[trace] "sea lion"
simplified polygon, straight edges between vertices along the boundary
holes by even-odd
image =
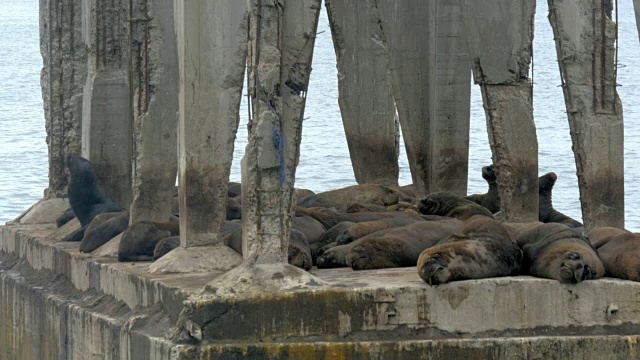
[[[333,268],[344,267],[348,267],[346,260],[346,258],[355,243],[351,243],[344,245],[336,245],[332,246],[330,244],[326,246],[331,246],[331,247],[322,252],[322,254],[315,259],[316,266],[320,269]]]
[[[347,205],[346,213],[369,212],[382,212],[387,211],[387,206],[372,204],[352,202],[348,202]]]
[[[557,175],[553,171],[539,177],[539,221],[546,223],[559,223],[564,224],[572,228],[579,228],[583,227],[583,224],[576,220],[554,209],[552,203],[552,189],[557,179]]]
[[[58,229],[76,217],[74,213],[72,208],[68,208],[65,212],[56,219],[56,225]]]
[[[360,270],[401,267],[415,266],[422,251],[435,245],[440,241],[458,230],[464,225],[463,221],[456,219],[449,219],[441,221],[419,222],[392,229],[381,237],[368,237],[356,241],[346,257],[346,263],[355,270]]]
[[[126,230],[129,224],[129,212],[118,212],[116,213],[103,213],[96,216],[87,228],[79,247],[80,253],[88,253],[93,251],[101,246],[119,234]]]
[[[418,206],[420,213],[427,215],[437,215],[457,218],[461,220],[466,220],[476,215],[483,215],[493,219],[493,214],[486,208],[462,197],[446,192],[434,192],[419,201]]]
[[[227,193],[228,197],[233,198],[239,196],[241,196],[242,192],[242,187],[241,183],[235,182],[228,182],[227,191]]]
[[[154,249],[153,256],[152,260],[155,261],[168,253],[176,248],[180,246],[180,236],[170,236],[172,237],[167,237],[160,240]]]
[[[476,279],[510,275],[520,269],[522,258],[522,251],[518,246],[504,227],[493,219],[485,216],[473,216],[465,222],[461,229],[444,239],[438,244],[423,251],[417,262],[418,274],[428,285],[437,285],[454,281],[470,279]]]
[[[309,246],[307,239],[302,232],[292,229],[289,237],[288,254],[288,262],[292,265],[306,270],[310,269],[313,263]],[[224,237],[224,244],[231,248],[243,256],[242,241],[242,228],[239,228]]]
[[[119,212],[123,211],[119,205],[105,194],[101,187],[95,170],[89,161],[81,157],[68,155],[66,161],[70,176],[67,192],[69,197],[69,202],[74,213],[80,222],[81,228],[75,232],[65,237],[65,241],[78,241],[82,240],[86,228],[96,215],[106,212]]]
[[[295,188],[295,192],[298,199],[304,198],[310,196],[315,195],[315,192],[312,191],[308,189],[299,188]]]
[[[332,208],[313,207],[309,208],[296,207],[295,216],[311,216],[322,224],[325,229],[329,229],[341,222],[348,221],[356,223],[366,221],[372,221],[387,218],[408,218],[418,220],[422,220],[423,218],[420,214],[416,214],[411,212],[389,211],[381,212],[369,212],[347,213],[342,213]]]
[[[293,216],[291,225],[293,229],[297,230],[303,233],[310,245],[311,244],[318,242],[326,230],[319,221],[310,216]]]
[[[226,211],[226,220],[230,220],[241,219],[242,217],[242,207],[236,200],[229,198],[227,198]]]
[[[336,238],[336,243],[339,245],[344,245],[370,234],[371,234],[380,230],[405,226],[420,220],[416,220],[407,218],[391,218],[387,219],[382,219],[374,221],[361,222],[351,226]]]
[[[636,281],[640,281],[640,234],[616,228],[608,227],[596,228],[588,234],[589,239],[592,245],[596,250],[605,268],[606,274],[617,278]]]
[[[482,167],[482,175],[483,179],[485,179],[489,186],[488,192],[484,194],[475,194],[464,197],[466,199],[474,202],[488,209],[491,213],[495,213],[499,211],[501,205],[496,176],[493,164]]]
[[[141,221],[130,226],[124,233],[120,242],[118,250],[118,259],[120,262],[133,261],[147,261],[152,260],[155,248],[161,239],[172,236],[171,231],[161,229],[157,227],[157,223],[150,221]]]
[[[356,223],[346,221],[339,223],[322,234],[321,238],[316,243],[310,244],[310,249],[314,265],[318,257],[322,254],[324,250],[320,250],[329,244],[336,242],[337,237],[343,233],[347,229]]]
[[[386,206],[394,204],[398,202],[400,196],[398,191],[382,185],[374,184],[362,184],[324,192],[298,199],[298,206],[307,208],[312,207],[317,207],[334,208],[341,212],[347,212],[347,204],[351,202],[362,203],[366,203]]]
[[[587,234],[587,238],[592,246],[597,249],[607,243],[614,238],[621,234],[630,233],[629,231],[617,228],[611,227],[600,227],[593,230]]]
[[[565,283],[578,283],[584,280],[601,278],[605,271],[602,263],[596,252],[585,238],[574,231],[566,225],[558,223],[545,223],[526,226],[516,232],[515,239],[524,252],[523,271],[533,276],[552,279]]]

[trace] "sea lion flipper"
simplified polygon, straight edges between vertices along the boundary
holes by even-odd
[[[64,241],[74,242],[78,242],[82,240],[84,236],[85,231],[89,225],[86,225],[68,235],[64,238]]]

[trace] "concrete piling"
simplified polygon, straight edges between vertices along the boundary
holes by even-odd
[[[639,37],[640,35],[640,0],[633,0],[634,12],[635,12],[636,24],[638,29]]]
[[[379,16],[374,0],[357,1],[341,0],[325,0],[337,61],[339,93],[339,104],[356,181],[360,184],[375,183],[397,187],[399,174],[398,159],[399,146],[397,139],[396,111],[389,76],[389,61],[386,50],[383,45],[383,36],[379,21]]]
[[[565,100],[570,127],[578,179],[585,232],[597,227],[607,226],[624,228],[624,134],[622,105],[616,90],[616,57],[615,53],[616,25],[607,15],[600,0],[549,0],[549,20],[553,29]]]
[[[179,78],[176,38],[174,24],[174,1],[155,1],[141,0],[131,6],[132,42],[131,71],[133,110],[136,138],[133,171],[133,200],[130,210],[131,217],[130,223],[146,220],[162,222],[169,218],[177,171],[177,141]]]
[[[117,201],[121,207],[126,208],[131,204],[131,161],[133,153],[132,146],[132,119],[130,102],[128,66],[130,53],[127,44],[129,25],[127,16],[129,5],[121,2],[117,5],[109,6],[104,2],[96,0],[85,0],[83,7],[86,12],[83,24],[83,38],[89,50],[87,79],[84,88],[82,115],[82,156],[92,162],[105,192]]]
[[[241,257],[223,244],[221,235],[226,215],[227,186],[233,154],[234,141],[239,120],[239,108],[244,78],[245,61],[247,54],[248,7],[246,1],[226,0],[222,1],[176,1],[176,28],[180,77],[178,152],[179,170],[180,231],[181,247],[154,263],[152,270],[157,273],[221,270],[228,270],[241,263]],[[192,256],[207,254],[194,261]]]
[[[487,123],[490,144],[500,193],[502,217],[511,222],[538,221],[538,151],[532,104],[532,87],[528,75],[532,54],[533,26],[536,2],[525,0],[460,0],[469,50],[472,60],[474,80],[481,88]]]
[[[49,169],[48,173],[49,185],[44,198],[58,198],[66,196],[66,190],[68,183],[68,174],[65,162],[66,155],[81,155],[81,134],[83,90],[87,74],[87,53],[82,34],[82,0],[40,0],[40,48],[44,64],[41,74],[41,82],[49,159]]]
[[[430,192],[431,144],[430,138],[433,104],[435,100],[435,40],[436,28],[434,19],[436,12],[436,2],[424,0],[408,0],[402,2],[403,7],[391,1],[376,1],[390,63],[392,86],[413,181],[418,196],[425,195]]]

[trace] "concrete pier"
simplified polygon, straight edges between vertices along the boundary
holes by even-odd
[[[40,0],[40,48],[44,64],[41,74],[41,82],[49,159],[49,169],[48,173],[49,185],[44,198],[57,198],[65,196],[68,183],[68,174],[65,162],[66,155],[81,155],[81,134],[83,90],[87,74],[87,53],[82,34],[82,0]]]
[[[549,20],[553,29],[564,94],[574,150],[585,232],[600,226],[624,227],[624,147],[623,109],[616,90],[615,53],[616,24],[602,12],[602,2],[598,0],[549,0]]]
[[[180,247],[154,264],[154,272],[177,272],[204,271],[210,267],[220,270],[228,270],[239,264],[241,259],[237,253],[222,244],[221,234],[226,215],[227,186],[233,154],[233,147],[239,120],[239,108],[244,78],[245,60],[247,53],[247,5],[246,1],[227,0],[211,2],[189,1],[176,2],[176,27],[180,75],[178,155],[179,161]],[[207,264],[192,260],[196,255]],[[206,252],[207,256],[199,256]]]
[[[413,181],[419,197],[432,191],[430,183],[431,176],[430,172],[432,156],[431,150],[432,144],[430,140],[433,105],[435,101],[435,70],[436,2],[424,0],[403,1],[403,6],[397,6],[396,2],[378,1],[377,6],[384,35],[384,41],[389,55],[391,71],[392,86]]]
[[[84,89],[82,116],[82,156],[92,162],[105,192],[119,203],[120,207],[127,208],[131,202],[131,161],[133,154],[132,120],[128,69],[130,53],[127,42],[129,27],[127,16],[130,4],[121,3],[110,5],[98,0],[84,0],[83,8],[87,13],[83,22],[83,38],[89,50],[86,82]]]
[[[633,0],[634,12],[635,12],[636,24],[638,29],[639,37],[640,35],[640,0]]]
[[[529,80],[528,75],[532,54],[533,26],[536,2],[527,0],[460,0],[470,53],[472,58],[474,78],[475,83],[480,85],[486,114],[489,139],[496,171],[501,202],[502,217],[511,222],[526,222],[538,220],[538,150],[532,104],[532,85]]]
[[[131,10],[132,42],[131,71],[133,110],[135,129],[135,156],[133,160],[133,201],[130,208],[130,223],[146,220],[162,222],[169,220],[177,172],[177,138],[179,79],[178,60],[174,21],[174,2],[141,0],[132,4]]]
[[[396,110],[391,88],[388,55],[383,43],[383,34],[379,22],[379,15],[374,0],[357,1],[343,0],[326,0],[325,2],[330,23],[337,60],[339,93],[339,104],[356,181],[360,184],[369,183],[377,183],[390,186],[397,186],[399,173],[398,160],[399,145],[397,139]]]
[[[441,191],[447,191],[462,196],[467,196],[469,145],[470,120],[471,64],[462,19],[462,10],[458,0],[437,0],[436,4],[435,75],[435,96],[431,121],[430,140],[432,145],[429,176],[429,187],[432,192]]]

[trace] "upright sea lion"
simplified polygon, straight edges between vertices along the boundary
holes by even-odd
[[[482,167],[482,177],[485,179],[489,186],[488,192],[484,194],[476,194],[470,195],[465,197],[465,199],[472,201],[488,209],[491,213],[495,213],[499,211],[501,205],[496,176],[493,164]]]
[[[316,194],[298,199],[298,206],[305,207],[319,207],[334,208],[341,212],[346,212],[348,203],[353,202],[362,203],[366,203],[385,206],[394,204],[398,202],[400,195],[398,191],[382,185],[374,184],[362,184]]]
[[[522,252],[505,228],[494,220],[485,216],[472,216],[459,231],[442,240],[441,243],[423,251],[417,262],[419,276],[430,285],[436,285],[454,281],[469,279],[476,279],[510,275],[521,268]]]
[[[441,221],[417,222],[404,226],[391,229],[380,237],[368,237],[357,240],[346,257],[346,263],[355,270],[376,269],[385,268],[415,266],[422,251],[433,246],[462,227],[464,223],[456,218]]]
[[[342,245],[350,243],[353,241],[380,230],[399,227],[411,224],[417,221],[424,221],[407,218],[391,218],[387,219],[382,219],[374,221],[361,222],[351,226],[336,238],[337,245]]]
[[[571,228],[579,228],[583,227],[583,224],[572,218],[554,209],[552,203],[552,189],[557,179],[557,175],[553,171],[539,177],[539,221],[546,223],[560,223],[566,225]]]
[[[605,227],[596,229],[588,234],[592,244],[595,247],[608,275],[618,278],[636,281],[640,281],[640,233],[632,233],[621,229]]]
[[[114,237],[126,230],[129,224],[129,212],[120,212],[118,213],[103,213],[95,217],[86,230],[79,249],[81,253],[88,253],[93,251],[103,245]]]
[[[533,276],[554,279],[564,283],[578,283],[584,280],[601,278],[604,274],[604,267],[596,252],[585,238],[574,231],[566,225],[558,223],[551,223],[541,224],[537,223],[522,228],[516,232],[515,239],[524,252],[523,270]]]
[[[457,218],[461,220],[466,220],[476,215],[483,215],[493,219],[493,215],[488,209],[462,197],[446,192],[435,192],[420,200],[418,204],[418,208],[422,214],[429,215],[437,215]]]

